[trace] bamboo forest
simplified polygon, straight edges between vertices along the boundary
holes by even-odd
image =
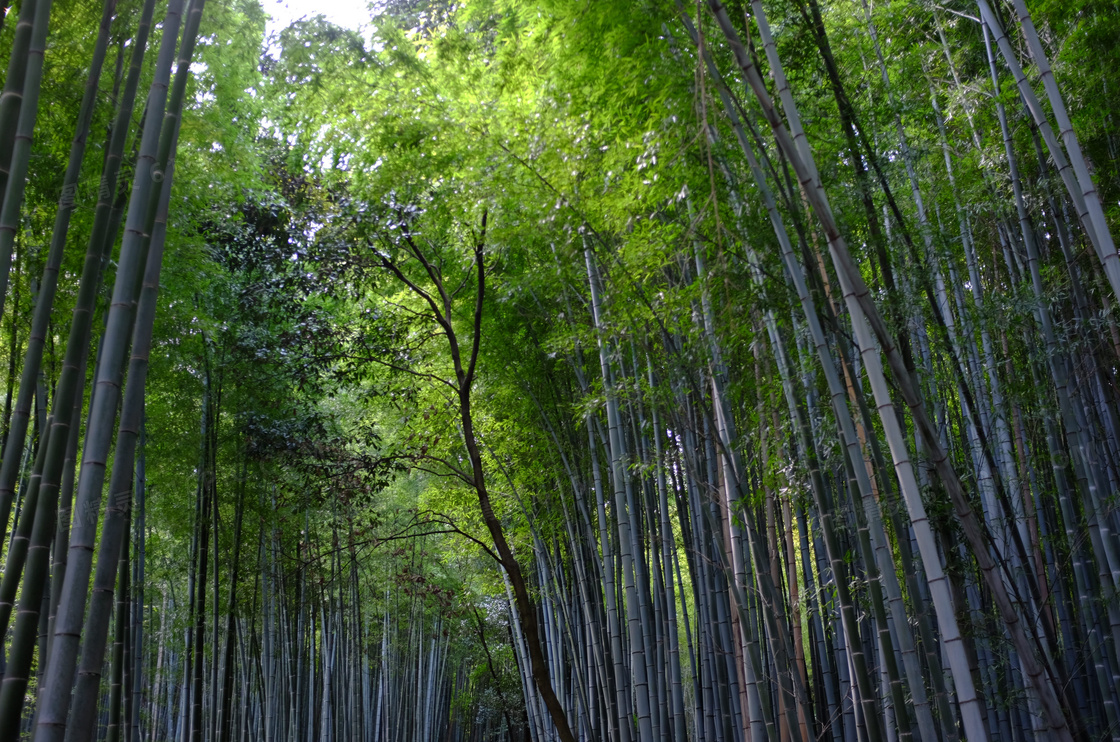
[[[1120,0],[255,0],[0,0],[0,742],[1120,742]]]

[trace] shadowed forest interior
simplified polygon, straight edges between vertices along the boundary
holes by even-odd
[[[1120,2],[1110,0],[381,0],[352,28],[255,0],[0,0],[0,742],[1083,742],[1120,739],[1120,251]]]

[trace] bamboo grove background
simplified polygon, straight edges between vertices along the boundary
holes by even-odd
[[[625,2],[399,0],[375,7],[360,31],[311,17],[266,34],[266,7],[249,0],[27,0],[5,5],[0,40],[0,373],[2,388],[0,740],[154,742],[525,740],[859,742],[1120,739],[1120,258],[1114,237],[1120,207],[1120,7],[1113,0],[930,2],[823,0]]]

